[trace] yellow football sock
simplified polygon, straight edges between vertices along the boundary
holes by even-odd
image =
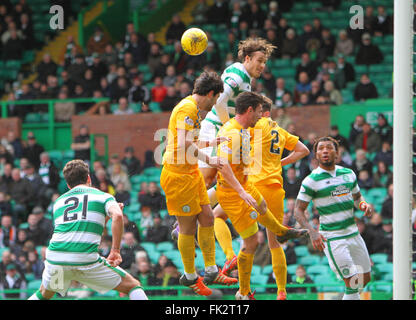
[[[218,242],[226,256],[226,260],[230,260],[236,255],[233,249],[232,244],[232,238],[230,230],[225,220],[221,218],[215,218],[214,221],[214,226],[215,236]]]
[[[282,247],[276,247],[278,248],[274,248],[270,249],[272,257],[272,261],[273,271],[275,275],[277,287],[278,289],[278,293],[282,291],[286,292],[287,274],[287,267],[285,253]]]
[[[199,225],[198,228],[198,234],[197,232],[199,246],[203,255],[205,266],[205,267],[214,266],[216,265],[215,258],[215,245],[214,228],[213,226],[207,227],[203,227]]]
[[[253,263],[254,258],[254,254],[249,254],[245,253],[242,251],[240,251],[238,257],[238,272],[240,289],[239,290],[241,295],[247,295],[251,292],[250,283],[250,279]]]
[[[270,210],[268,208],[266,213],[262,215],[259,214],[258,221],[261,224],[277,235],[280,236],[284,235],[289,229],[282,225],[274,216]]]
[[[180,252],[184,268],[185,273],[186,273],[190,274],[195,273],[195,245],[194,236],[192,235],[188,235],[180,233],[179,232],[178,239],[178,248]]]

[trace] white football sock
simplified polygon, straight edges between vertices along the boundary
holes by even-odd
[[[129,292],[129,296],[130,300],[148,300],[148,298],[144,291],[140,286],[136,286]]]

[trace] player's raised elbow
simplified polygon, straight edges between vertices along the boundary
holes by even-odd
[[[310,150],[308,149],[306,145],[299,141],[298,141],[295,147],[295,151],[301,153],[302,157],[305,157],[309,155],[310,154]]]

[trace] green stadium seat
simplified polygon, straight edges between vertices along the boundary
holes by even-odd
[[[170,251],[174,249],[173,243],[165,241],[166,242],[161,242],[157,244],[156,245],[156,250],[160,252]]]
[[[392,273],[393,271],[393,264],[389,262],[385,262],[387,263],[383,263],[377,264],[377,268],[380,273]]]
[[[386,281],[382,280],[378,280],[369,284],[371,291],[391,293],[392,291],[392,285],[386,284]]]
[[[161,168],[155,167],[149,167],[145,169],[144,169],[142,173],[142,175],[151,176],[156,175],[160,175],[162,170]]]
[[[301,264],[305,266],[308,266],[318,264],[320,263],[320,257],[314,255],[311,255],[302,257],[298,260],[299,264]]]
[[[321,275],[328,274],[330,273],[330,269],[329,266],[325,265],[312,265],[306,268],[306,270],[307,274],[314,275]]]
[[[148,180],[147,176],[143,175],[135,175],[130,177],[130,182],[133,184],[139,184],[143,182],[148,182]]]
[[[125,208],[126,210],[127,211],[131,213],[136,213],[140,211],[141,205],[140,203],[133,203],[135,204],[131,204]]]
[[[297,257],[301,257],[309,255],[309,251],[307,246],[296,246],[294,249]]]
[[[158,113],[156,112],[161,112],[160,103],[156,102],[150,102],[149,105],[150,110],[153,112]]]
[[[181,255],[179,251],[180,250],[172,250],[170,251],[165,251],[163,254],[169,259],[173,261],[174,260],[176,260],[181,259]]]
[[[25,117],[25,122],[30,123],[37,123],[41,122],[41,115],[37,113],[28,113]]]
[[[382,280],[387,281],[393,281],[393,273],[387,273],[382,276]]]
[[[236,253],[237,255],[240,250],[240,242],[237,240],[233,240],[232,242],[232,246],[235,253]]]
[[[251,273],[252,277],[255,276],[260,275],[262,272],[261,273],[262,267],[258,265],[254,265],[253,264]]]
[[[160,210],[159,212],[162,219],[166,218],[164,217],[168,215],[168,211],[166,210]]]
[[[20,228],[18,229],[25,229],[29,227],[29,224],[26,222],[22,223],[20,223],[18,227]]]
[[[9,70],[18,70],[20,69],[21,65],[22,64],[20,60],[8,60],[7,62],[6,60],[5,67]]]
[[[145,249],[147,253],[151,252],[155,252],[156,250],[156,244],[152,242],[141,242],[140,245]]]
[[[262,274],[264,275],[268,275],[273,272],[273,267],[270,263],[270,265],[267,265],[262,268]]]
[[[373,188],[368,191],[368,196],[376,200],[374,201],[380,202],[384,201],[387,195],[387,189],[385,188]]]
[[[265,287],[254,287],[257,285],[263,286],[267,284],[268,280],[268,276],[266,275],[258,274],[256,275],[251,277],[250,279],[250,283],[258,293],[263,293],[267,290],[266,289]]]
[[[37,290],[39,289],[42,282],[42,280],[40,279],[36,279],[38,280],[33,280],[28,282],[27,289],[30,290]]]
[[[35,280],[35,275],[32,273],[26,273],[25,276],[27,282],[30,282]]]
[[[157,263],[161,253],[157,251],[150,251],[152,252],[147,252],[149,257],[149,259],[151,262],[151,263],[155,264]]]

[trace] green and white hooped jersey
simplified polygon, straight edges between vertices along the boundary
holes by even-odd
[[[360,191],[355,173],[350,169],[339,166],[336,166],[334,172],[329,172],[319,167],[316,169],[303,180],[297,199],[308,202],[312,200],[320,216],[320,232],[328,239],[349,236],[359,232],[354,217],[354,204],[353,195]]]
[[[251,79],[252,79],[245,68],[242,63],[236,62],[231,65],[224,70],[221,76],[224,84],[224,91],[217,100],[220,102],[222,98],[221,95],[226,95],[229,97],[226,101],[230,118],[235,117],[235,102],[238,95],[242,92],[247,91],[251,91]],[[215,105],[207,115],[205,119],[217,125],[222,126],[222,122],[217,115]]]
[[[82,185],[75,187],[59,197],[56,201],[53,208],[54,232],[46,252],[46,259],[50,264],[65,265],[86,265],[96,262],[99,258],[98,247],[100,243],[105,224],[105,220],[106,216],[110,217],[109,209],[113,204],[117,205],[115,198],[111,195],[94,188]]]

